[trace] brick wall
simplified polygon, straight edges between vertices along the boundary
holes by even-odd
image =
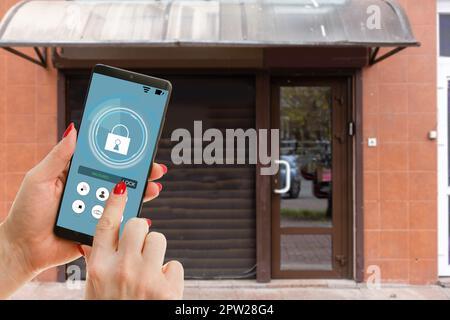
[[[402,0],[401,3],[409,16],[415,35],[422,44],[422,48],[411,48],[373,67],[365,69],[363,74],[364,80],[364,138],[377,137],[379,144],[377,148],[368,148],[366,143],[364,155],[365,253],[366,265],[380,265],[383,281],[422,284],[434,283],[437,279],[437,144],[427,138],[428,131],[437,129],[436,64],[436,0]]]
[[[57,113],[56,92],[57,72],[51,68],[46,70],[0,49],[0,194],[0,221],[4,218],[9,210],[25,173],[46,155],[51,148],[57,141]],[[13,0],[0,0],[0,14],[3,18],[6,11],[17,1]],[[39,280],[56,280],[56,268],[40,276]],[[24,50],[32,54],[34,50]]]

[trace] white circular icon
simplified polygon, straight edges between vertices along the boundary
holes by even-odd
[[[104,208],[103,207],[99,205],[96,205],[92,208],[91,212],[92,216],[97,219],[100,219],[103,213]]]
[[[115,100],[109,100],[104,103],[100,112],[92,120],[89,130],[89,144],[94,155],[99,161],[108,166],[114,168],[128,168],[140,162],[144,158],[148,139],[148,130],[144,120],[138,113],[126,107],[121,106],[117,106]],[[122,127],[123,131],[115,130],[118,126]],[[118,119],[120,119],[120,123],[117,123]]]
[[[103,187],[99,187],[96,192],[96,196],[99,201],[105,201],[107,200],[109,196],[109,190]]]
[[[88,194],[90,190],[90,187],[88,183],[84,182],[80,182],[77,186],[77,191],[79,195],[84,196]]]
[[[85,209],[85,205],[83,201],[79,200],[75,200],[72,205],[72,209],[75,213],[79,214],[83,213]]]

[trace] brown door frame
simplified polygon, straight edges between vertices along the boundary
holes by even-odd
[[[263,283],[270,282],[271,276],[271,243],[272,239],[271,234],[271,191],[271,177],[269,176],[260,174],[262,166],[258,161],[255,174],[256,176],[256,241],[257,281]],[[268,72],[258,72],[256,75],[256,97],[255,101],[256,113],[256,130],[265,129],[270,131],[271,125],[271,115],[270,110],[271,106],[270,95],[270,76]],[[270,150],[270,138],[266,142],[269,147],[268,150]]]
[[[272,210],[271,219],[272,247],[271,269],[272,278],[352,278],[353,272],[353,137],[348,135],[348,126],[353,120],[352,98],[349,79],[344,77],[312,77],[308,78],[288,77],[274,78],[271,83],[271,127],[278,130],[280,125],[279,87],[283,85],[288,86],[330,86],[332,87],[333,165],[333,228],[280,228],[280,195],[272,193],[271,206]],[[286,271],[280,271],[280,246],[282,234],[332,234],[332,271],[318,270]],[[279,187],[278,175],[272,177],[271,186],[272,190]],[[344,256],[346,261],[344,265],[339,264],[337,256]],[[339,113],[333,110],[340,110]]]

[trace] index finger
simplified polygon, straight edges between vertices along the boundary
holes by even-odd
[[[98,223],[97,224],[91,254],[95,254],[99,252],[105,252],[110,253],[116,251],[118,242],[120,225],[124,209],[125,209],[127,193],[125,181],[120,181],[112,191],[102,215]]]

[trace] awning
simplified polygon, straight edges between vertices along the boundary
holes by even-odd
[[[59,47],[103,47],[107,46],[126,47],[201,46],[268,47],[353,46],[373,48],[372,55],[372,62],[377,61],[378,47],[397,47],[393,53],[406,47],[418,45],[404,11],[394,0],[240,0],[187,1],[177,0],[170,1],[84,0],[67,1],[49,0],[36,0],[34,1],[22,1],[10,9],[0,24],[0,46],[15,51],[12,47],[35,47],[39,58],[45,58],[43,51],[36,48]]]

